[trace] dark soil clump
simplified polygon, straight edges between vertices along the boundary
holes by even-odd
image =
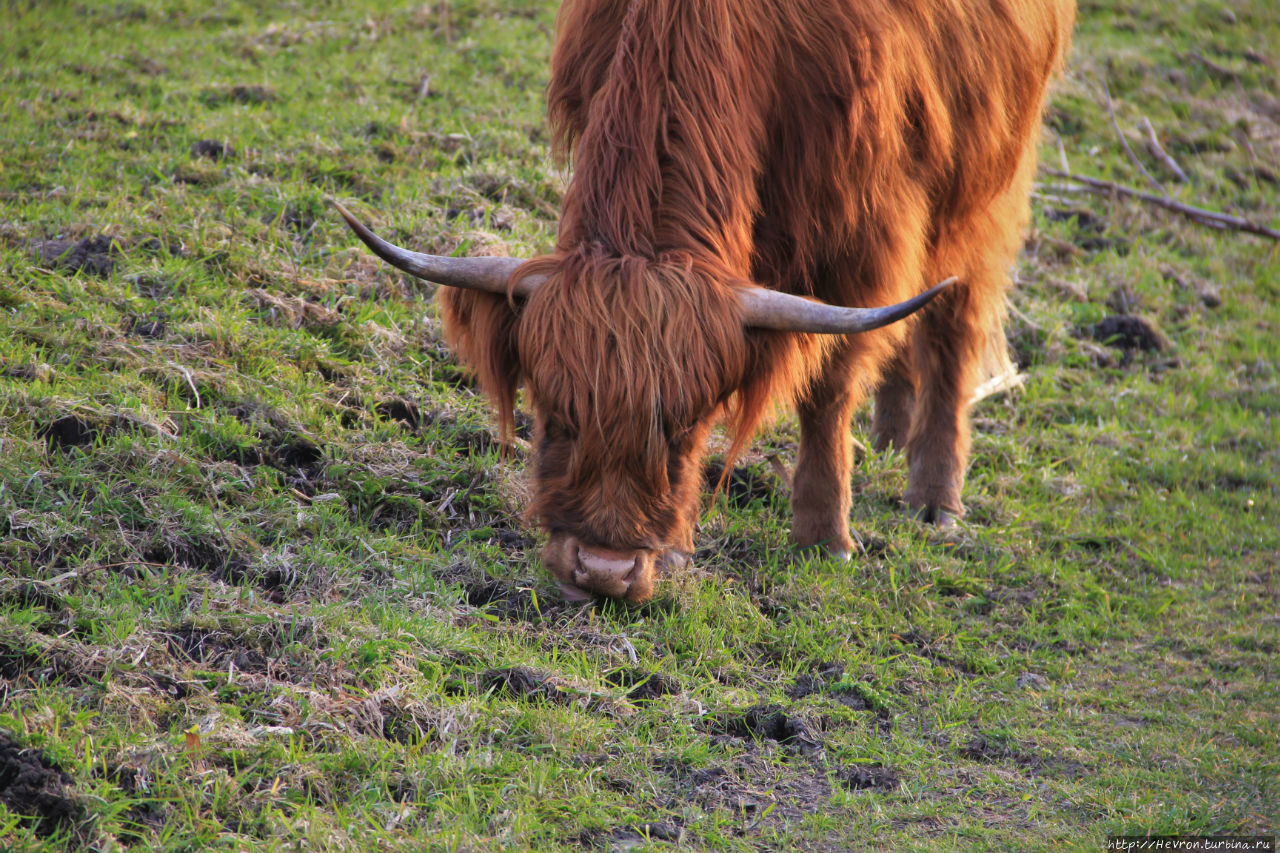
[[[800,699],[816,693],[822,693],[830,683],[837,682],[844,676],[844,668],[841,664],[829,662],[820,662],[815,664],[813,673],[798,676],[792,686],[786,690],[788,697],[795,699]]]
[[[125,319],[125,330],[128,334],[148,339],[155,339],[163,337],[167,329],[167,319],[163,313],[154,313],[147,315],[128,315]]]
[[[1078,762],[1049,755],[1032,744],[1027,744],[1001,735],[976,733],[960,751],[961,755],[967,758],[988,763],[1010,761],[1031,775],[1052,775],[1070,779],[1077,778],[1086,772],[1086,768]]]
[[[218,140],[206,139],[195,142],[192,146],[191,152],[193,157],[202,157],[216,161],[235,156],[235,148],[228,143]]]
[[[116,240],[106,235],[98,235],[77,241],[59,240],[38,241],[31,244],[43,266],[69,273],[83,272],[100,277],[106,277],[114,270],[116,257],[120,254],[120,246]]]
[[[43,609],[49,613],[62,613],[66,608],[65,603],[57,594],[35,583],[25,582],[12,589],[0,594],[0,603],[10,604],[25,608],[38,608]]]
[[[0,800],[10,812],[24,817],[25,822],[33,823],[37,834],[45,838],[61,830],[73,828],[84,816],[83,807],[66,792],[73,782],[70,775],[49,763],[40,753],[24,749],[12,740],[7,733],[0,732]]]
[[[709,491],[716,489],[723,479],[723,488],[730,506],[740,509],[745,508],[756,501],[768,501],[773,495],[782,493],[781,482],[774,476],[754,469],[748,466],[736,466],[725,476],[723,463],[716,461],[709,461],[704,465],[703,476],[704,486]]]
[[[529,667],[517,666],[508,668],[497,668],[488,670],[479,677],[479,686],[482,691],[489,691],[509,698],[541,700],[559,704],[564,704],[571,700],[572,696],[551,683],[549,676]]]
[[[711,719],[712,730],[732,737],[747,738],[761,741],[770,740],[788,746],[795,746],[804,749],[819,749],[822,744],[820,736],[811,730],[809,726],[803,719],[787,714],[780,706],[765,704],[750,707],[739,713],[726,713]]]
[[[842,772],[839,777],[840,784],[847,790],[867,790],[879,792],[890,792],[896,790],[901,782],[895,771],[877,764],[858,765]]]
[[[269,670],[269,662],[262,652],[253,648],[247,648],[243,639],[234,637],[223,631],[205,629],[188,625],[176,628],[168,633],[168,644],[172,652],[180,652],[193,662],[222,668],[230,664],[245,672],[263,674]]]
[[[539,621],[543,615],[540,606],[541,602],[535,602],[532,591],[525,589],[514,589],[498,581],[481,581],[468,584],[466,588],[467,602],[470,606],[483,609],[508,621],[523,621],[530,622]]]
[[[417,430],[422,423],[422,416],[418,405],[411,400],[394,399],[378,404],[375,408],[375,412],[382,417],[398,422],[406,429],[412,432]]]
[[[1117,314],[1106,318],[1087,329],[1088,336],[1102,343],[1124,350],[1133,350],[1161,352],[1169,348],[1170,341],[1152,321],[1137,315],[1127,314]]]
[[[91,445],[96,439],[100,430],[92,424],[74,415],[70,415],[58,419],[40,429],[38,435],[46,440],[50,450],[54,450]]]
[[[604,676],[605,682],[615,687],[628,689],[627,697],[633,702],[640,703],[652,701],[664,695],[677,695],[684,689],[677,679],[659,672],[648,672],[641,670],[624,668],[612,671]]]

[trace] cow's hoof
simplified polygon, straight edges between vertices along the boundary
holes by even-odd
[[[796,553],[804,557],[810,557],[841,562],[850,562],[855,554],[860,554],[864,552],[861,542],[855,540],[850,543],[837,545],[835,544],[821,543],[810,545],[797,545],[795,549]]]
[[[937,506],[912,507],[908,505],[906,513],[909,517],[924,523],[933,525],[942,530],[947,530],[955,528],[958,518],[955,513]]]

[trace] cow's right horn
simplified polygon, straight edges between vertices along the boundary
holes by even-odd
[[[894,305],[872,308],[837,306],[759,287],[744,288],[739,294],[744,326],[785,331],[830,334],[849,334],[868,331],[893,323],[910,315],[923,307],[943,290],[958,280],[951,276],[916,297]]]
[[[504,257],[459,258],[424,254],[407,250],[390,243],[377,236],[340,203],[333,201],[335,207],[358,237],[379,257],[393,266],[414,276],[440,285],[506,294],[512,274],[523,262],[519,259]],[[518,280],[512,290],[513,295],[528,297],[542,282],[543,276],[528,276]]]

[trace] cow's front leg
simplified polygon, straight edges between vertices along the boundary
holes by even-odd
[[[798,407],[801,438],[792,484],[792,542],[802,548],[819,548],[846,560],[856,548],[848,524],[851,501],[850,481],[853,458],[853,444],[850,426],[853,412],[864,396],[855,365],[866,360],[865,355],[855,343],[845,343],[831,353],[823,371]]]

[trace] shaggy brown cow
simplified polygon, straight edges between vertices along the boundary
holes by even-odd
[[[702,453],[713,423],[724,418],[739,452],[774,402],[797,405],[802,439],[793,480],[793,542],[848,556],[852,411],[872,388],[875,392],[874,443],[903,447],[909,465],[908,506],[926,521],[946,523],[963,512],[961,490],[969,449],[968,407],[985,342],[1001,321],[1009,268],[1028,220],[1028,195],[1046,83],[1062,59],[1074,14],[1074,0],[565,0],[547,97],[557,145],[574,162],[554,254],[522,264],[512,259],[450,259],[418,255],[382,242],[344,213],[361,238],[391,263],[441,285],[447,335],[489,394],[509,434],[517,386],[524,385],[536,414],[533,512],[550,535],[543,562],[571,598],[597,593],[639,602],[651,597],[656,569],[688,558],[698,509]],[[907,322],[884,325],[927,302],[926,284],[953,275],[958,281]],[[884,313],[837,306],[880,306],[903,303]]]

